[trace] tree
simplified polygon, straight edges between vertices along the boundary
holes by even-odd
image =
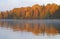
[[[44,19],[50,19],[51,17],[50,11],[47,11],[49,12],[45,15]]]
[[[51,16],[52,18],[50,19],[60,19],[60,6],[59,9],[55,11],[53,15]]]
[[[4,16],[4,12],[1,12],[2,18],[3,20]]]

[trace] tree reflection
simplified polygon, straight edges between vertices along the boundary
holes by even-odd
[[[24,22],[26,23],[20,22],[12,22],[8,21],[4,22],[6,21],[1,21],[0,23],[0,27],[3,27],[12,29],[14,31],[22,31],[20,32],[24,31],[28,32],[32,32],[32,33],[37,35],[41,33],[47,33],[49,35],[50,34],[54,35],[59,34],[60,30],[59,32],[58,28],[56,28],[56,26],[52,24],[39,23],[34,23]]]

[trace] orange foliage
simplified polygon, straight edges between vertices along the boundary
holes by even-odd
[[[4,18],[7,18],[8,16],[8,13],[9,13],[9,15],[12,14],[13,14],[13,18],[17,18],[15,19],[20,18],[18,19],[22,18],[21,19],[25,18],[29,18],[27,19],[32,18],[32,19],[35,18],[43,19],[48,12],[50,12],[50,13],[52,16],[54,12],[59,9],[59,6],[56,4],[47,4],[46,6],[42,5],[44,6],[41,6],[37,4],[31,7],[27,7],[15,8],[12,10],[10,11],[12,12],[7,12],[3,12],[4,14]],[[0,18],[3,18],[1,15],[0,13]]]

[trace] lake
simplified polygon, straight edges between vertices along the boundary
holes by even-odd
[[[0,22],[0,39],[60,39],[60,20],[15,20],[9,19],[11,20],[7,19],[9,20],[5,19],[7,20],[1,19]]]

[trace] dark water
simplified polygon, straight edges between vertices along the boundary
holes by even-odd
[[[60,39],[60,20],[0,20],[0,39]]]

